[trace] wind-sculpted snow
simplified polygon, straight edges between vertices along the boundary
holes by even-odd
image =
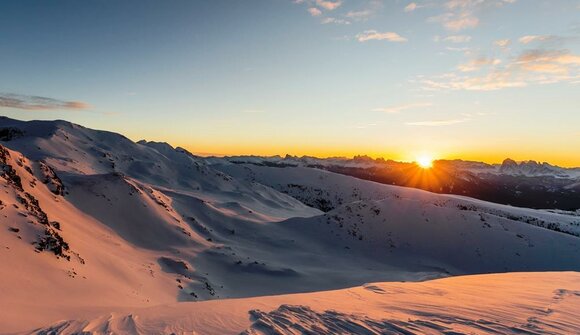
[[[63,335],[82,334],[93,335],[118,334],[176,334],[232,335],[341,334],[438,334],[442,335],[459,334],[496,334],[561,335],[576,334],[580,332],[580,322],[576,315],[580,305],[580,277],[579,273],[514,273],[458,277],[415,283],[376,283],[342,290],[300,294],[176,304],[137,309],[126,312],[108,313],[90,318],[57,322],[49,326],[22,334]]]
[[[403,335],[436,334],[458,334],[453,330],[458,326],[470,333],[528,334],[539,334],[543,333],[529,327],[511,326],[494,320],[476,319],[471,319],[458,316],[447,316],[436,313],[416,313],[421,314],[419,318],[411,320],[381,319],[373,319],[362,315],[346,314],[331,310],[320,312],[315,312],[307,306],[297,306],[283,305],[268,314],[257,310],[250,311],[251,318],[255,321],[249,329],[244,331],[241,335],[327,334],[345,335],[352,334],[399,334]]]

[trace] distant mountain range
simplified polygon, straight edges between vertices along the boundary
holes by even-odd
[[[580,168],[564,168],[534,161],[516,162],[508,158],[501,164],[492,165],[480,162],[457,160],[436,160],[432,169],[423,169],[413,163],[405,163],[381,159],[375,159],[365,156],[357,156],[352,159],[342,158],[333,158],[297,157],[293,156],[279,157],[236,156],[224,158],[232,163],[279,167],[294,166],[317,168],[352,176],[385,184],[418,188],[438,193],[464,195],[488,201],[516,206],[544,209],[557,209],[574,211],[580,209]],[[211,162],[215,159],[207,159]]]

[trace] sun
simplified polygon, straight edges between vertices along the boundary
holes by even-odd
[[[416,162],[418,165],[420,167],[424,169],[428,169],[432,167],[433,165],[433,159],[429,156],[419,156],[421,157],[417,157]]]

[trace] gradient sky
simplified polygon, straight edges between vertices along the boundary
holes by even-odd
[[[488,0],[399,1],[395,0],[325,0],[89,1],[0,1],[0,114],[20,119],[64,119],[90,127],[120,132],[135,140],[144,139],[168,142],[202,154],[285,154],[327,156],[365,154],[400,160],[412,160],[423,153],[438,158],[459,158],[498,163],[508,156],[517,160],[535,159],[565,166],[580,166],[580,1]]]

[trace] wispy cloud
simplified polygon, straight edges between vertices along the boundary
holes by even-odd
[[[418,3],[412,2],[405,6],[404,11],[406,12],[410,12],[414,11],[420,7],[420,6],[416,4]]]
[[[322,11],[320,9],[313,7],[311,7],[306,10],[313,16],[318,16],[322,15]]]
[[[551,50],[536,49],[532,50],[529,50],[520,55],[516,60],[515,64],[520,66],[524,70],[535,72],[540,72],[556,74],[569,74],[571,71],[576,70],[580,67],[580,56],[572,54],[566,50]]]
[[[461,118],[459,119],[434,120],[425,121],[409,122],[405,123],[406,125],[411,126],[423,126],[430,127],[447,126],[466,122],[470,120],[469,118]]]
[[[525,87],[531,85],[561,83],[576,83],[580,78],[580,56],[563,47],[567,42],[575,40],[571,37],[548,35],[527,35],[519,39],[520,44],[513,46],[516,50],[512,52],[512,48],[507,47],[511,44],[509,39],[495,41],[494,45],[502,48],[504,52],[497,58],[481,57],[475,58],[457,66],[457,71],[430,77],[418,77],[416,81],[427,91],[454,90],[469,90],[488,91],[512,88]],[[528,49],[521,49],[532,43],[536,48]]]
[[[450,46],[446,47],[446,51],[447,50],[455,52],[462,52],[467,55],[471,54],[472,53],[472,49],[468,47],[453,47]]]
[[[419,80],[424,90],[430,91],[453,90],[491,91],[508,88],[523,87],[528,86],[527,82],[518,76],[515,76],[508,71],[494,71],[490,73],[474,76],[459,75],[454,73],[449,73],[428,79]]]
[[[364,21],[375,15],[384,5],[382,0],[370,0],[365,2],[365,6],[360,9],[356,10],[351,10],[344,14],[344,17],[352,21]]]
[[[453,31],[458,31],[470,28],[473,28],[479,25],[479,19],[470,13],[463,13],[459,14],[449,13],[445,13],[438,16],[431,17],[429,20],[431,22],[438,22],[442,24],[446,29]]]
[[[461,72],[470,72],[479,70],[483,67],[485,66],[498,65],[502,62],[501,61],[500,59],[481,57],[480,58],[474,59],[466,63],[459,65],[458,68]]]
[[[459,31],[476,27],[479,25],[480,21],[478,14],[482,9],[492,7],[502,7],[503,5],[516,2],[515,0],[449,0],[444,2],[442,6],[445,12],[439,15],[428,18],[430,22],[436,22],[442,24],[445,29],[452,31]]]
[[[520,37],[518,41],[523,44],[529,44],[535,42],[543,42],[554,38],[553,36],[545,35],[528,35],[526,36]]]
[[[471,41],[472,37],[467,35],[451,35],[441,39],[445,42],[458,43],[466,43]]]
[[[500,39],[502,40],[498,40],[494,41],[494,45],[500,48],[507,48],[511,43],[510,39]]]
[[[390,114],[395,113],[399,113],[402,111],[419,108],[429,107],[433,105],[430,103],[409,103],[411,104],[406,104],[388,107],[382,108],[376,108],[371,111],[377,112],[390,113]]]
[[[84,102],[78,101],[66,101],[45,97],[24,95],[5,93],[0,93],[0,107],[28,110],[40,111],[45,110],[84,110],[90,108],[90,105]]]
[[[343,5],[342,0],[294,0],[293,2],[296,4],[305,6],[308,13],[314,17],[320,17],[320,24],[350,25],[351,23],[356,22],[365,21],[376,13],[383,5],[382,0],[370,0],[363,2],[364,6],[356,10],[336,10]]]
[[[339,1],[320,0],[316,0],[316,5],[327,10],[333,10],[341,6],[343,2]]]
[[[369,18],[372,14],[373,16],[373,11],[369,9],[365,9],[365,10],[354,11],[350,11],[345,14],[345,17],[350,18],[356,20],[361,20]]]
[[[321,23],[324,24],[339,24],[348,25],[352,23],[348,20],[336,18],[332,17],[329,17],[322,19]]]
[[[406,42],[407,39],[394,32],[379,32],[375,30],[368,30],[360,34],[356,35],[357,40],[360,42],[364,42],[372,40],[386,40],[392,42]]]

